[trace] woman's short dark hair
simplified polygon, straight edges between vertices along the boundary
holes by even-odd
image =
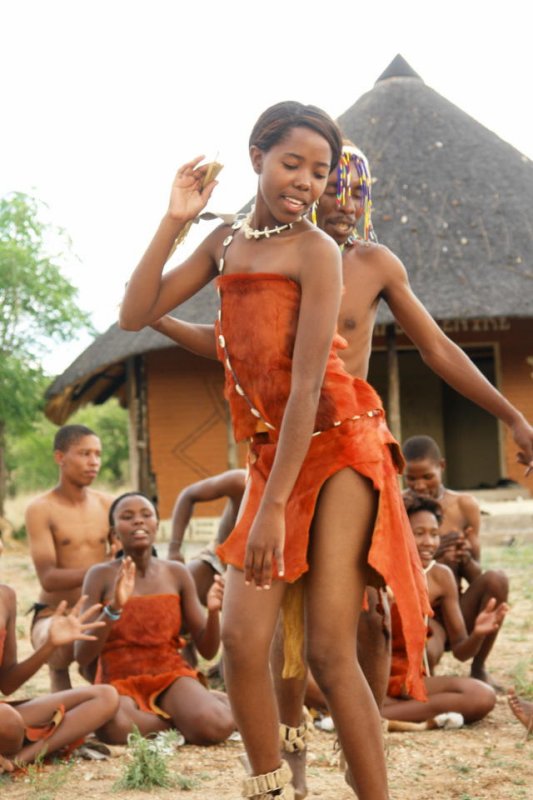
[[[332,152],[330,170],[334,169],[338,164],[342,150],[342,135],[335,121],[323,110],[313,105],[305,105],[296,101],[283,101],[268,108],[262,113],[255,124],[250,136],[249,145],[258,147],[261,151],[266,152],[285,138],[294,127],[307,127],[322,136],[328,143]]]
[[[128,497],[135,497],[137,496],[142,497],[148,501],[153,507],[155,511],[157,519],[159,520],[159,513],[156,505],[153,500],[142,492],[138,491],[131,491],[122,494],[115,498],[109,509],[108,518],[110,527],[114,527],[114,514],[119,503],[124,499]]]
[[[434,515],[437,521],[439,527],[442,524],[443,512],[441,504],[436,500],[430,497],[424,495],[420,495],[413,492],[406,492],[403,497],[406,510],[409,517],[414,514],[420,511],[426,511]]]

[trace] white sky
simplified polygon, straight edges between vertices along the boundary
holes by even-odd
[[[0,129],[0,195],[15,190],[32,193],[47,204],[51,221],[69,232],[76,257],[63,270],[79,290],[80,306],[91,312],[96,326],[102,332],[115,320],[122,289],[164,211],[172,177],[180,163],[201,152],[226,164],[210,208],[232,212],[253,194],[255,182],[247,157],[247,137],[259,113],[272,103],[287,99],[313,102],[337,117],[369,89],[399,51],[428,85],[533,159],[531,28],[533,13],[527,0],[483,1],[371,0],[367,2],[278,0],[171,1],[157,0],[0,0],[0,59],[2,123]],[[82,338],[52,353],[44,364],[51,373],[61,373],[90,341]]]

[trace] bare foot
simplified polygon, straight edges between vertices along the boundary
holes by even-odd
[[[291,753],[283,752],[282,757],[288,763],[292,773],[292,778],[291,782],[294,788],[295,800],[304,800],[308,793],[306,781],[306,759],[307,751],[305,750]]]
[[[523,724],[529,735],[533,730],[533,703],[525,700],[516,695],[514,688],[513,688],[508,691],[508,702],[511,709],[516,718]]]
[[[487,684],[493,688],[495,692],[501,694],[505,692],[505,688],[500,684],[498,684],[486,670],[484,666],[476,667],[472,665],[470,677],[477,679]]]
[[[14,772],[14,766],[12,762],[0,754],[0,774],[9,773]]]

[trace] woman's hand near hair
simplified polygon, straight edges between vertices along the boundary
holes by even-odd
[[[218,181],[213,180],[203,188],[203,182],[209,165],[198,166],[205,156],[201,155],[183,165],[178,169],[172,185],[167,214],[171,219],[183,224],[195,218],[207,204]]]

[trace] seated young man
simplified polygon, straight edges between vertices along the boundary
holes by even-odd
[[[471,633],[478,614],[493,597],[499,606],[507,601],[509,588],[507,576],[500,570],[483,571],[480,562],[480,511],[476,499],[468,493],[450,490],[442,484],[442,474],[445,462],[435,441],[430,436],[413,436],[404,443],[403,452],[406,460],[405,479],[409,492],[431,497],[440,503],[443,513],[440,529],[440,546],[435,556],[437,561],[448,566],[454,574],[460,594],[460,605],[467,629]],[[470,676],[495,685],[484,666],[500,629],[496,629],[484,639],[472,661]],[[430,667],[434,668],[448,644],[441,627],[435,630],[436,635],[430,649],[431,656]]]
[[[467,634],[459,604],[458,591],[453,574],[447,566],[436,562],[434,558],[439,546],[439,525],[442,515],[440,505],[430,497],[411,495],[405,498],[405,504],[422,564],[427,577],[429,598],[433,609],[439,608],[442,615],[445,635],[449,638],[454,655],[461,660],[471,657],[478,651],[485,638],[499,628],[508,608],[504,603],[497,606],[494,599],[489,600],[486,608],[477,616],[472,632]],[[392,665],[387,698],[382,708],[382,714],[386,719],[410,722],[436,721],[428,727],[440,727],[439,722],[448,719],[440,716],[454,712],[461,715],[465,722],[478,721],[491,711],[496,701],[494,690],[485,683],[476,679],[463,677],[426,675],[424,679],[429,700],[423,703],[412,699],[404,692],[403,677],[405,673],[406,655],[400,620],[394,603],[392,609]],[[427,647],[429,656],[435,636],[430,636]]]
[[[35,603],[32,630],[32,645],[38,650],[48,638],[53,615],[60,602],[65,600],[69,609],[74,607],[80,598],[83,580],[88,569],[107,558],[108,540],[108,512],[112,499],[111,495],[89,488],[100,470],[101,456],[101,442],[93,431],[82,425],[67,425],[58,430],[54,440],[54,457],[59,469],[59,480],[57,486],[32,501],[26,511],[26,524],[30,545],[30,551],[41,586],[39,601]],[[60,691],[71,688],[69,665],[74,659],[72,642],[54,649],[49,660],[51,691]]]

